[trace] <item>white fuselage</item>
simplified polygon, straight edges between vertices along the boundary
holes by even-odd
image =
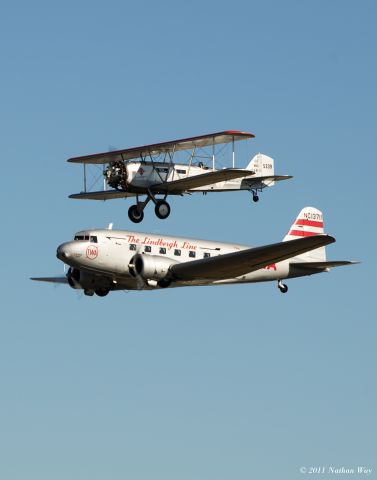
[[[113,290],[124,289],[147,289],[158,288],[157,280],[165,276],[170,265],[180,262],[188,262],[239,251],[250,248],[249,246],[188,238],[117,230],[102,229],[82,231],[77,233],[74,241],[64,243],[58,247],[57,257],[73,269],[80,270],[85,286],[82,281],[75,288],[109,288]],[[289,275],[289,261],[285,260],[239,277],[213,281],[200,280],[187,282],[173,282],[170,287],[194,285],[214,285],[234,283],[248,283],[278,280],[297,275]],[[136,275],[132,268],[134,255],[142,255],[144,260],[149,260],[153,268]]]
[[[127,170],[128,190],[142,191],[153,185],[162,184],[203,174],[216,170],[203,165],[193,165],[173,163],[132,161],[127,163]],[[208,192],[213,191],[236,190],[244,189],[249,191],[249,187],[243,177],[234,179],[218,182],[199,187],[190,188],[188,191],[197,191]],[[250,171],[250,177],[253,178],[253,171]]]

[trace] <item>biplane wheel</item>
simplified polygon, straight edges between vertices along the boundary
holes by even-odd
[[[160,200],[159,202],[158,200],[155,206],[155,213],[158,218],[162,219],[166,219],[170,214],[170,209],[171,211],[169,204],[165,201],[164,200]]]
[[[109,289],[105,288],[102,288],[95,290],[95,294],[100,297],[104,297],[109,293]]]
[[[281,292],[283,293],[287,293],[288,289],[288,286],[286,284],[280,283],[279,283],[278,287]]]
[[[144,215],[143,211],[139,211],[137,207],[137,205],[133,205],[129,208],[128,213],[128,215],[130,220],[135,223],[139,223],[143,220],[144,216]]]
[[[257,195],[253,195],[253,200],[254,202],[258,202],[259,200],[259,196]]]

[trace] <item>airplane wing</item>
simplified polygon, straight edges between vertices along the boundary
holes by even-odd
[[[224,144],[255,137],[253,134],[245,132],[229,130],[205,135],[176,140],[160,143],[108,152],[70,158],[66,161],[73,163],[94,164],[104,164],[113,162],[129,160],[164,153],[174,152],[184,150],[189,150],[195,148],[201,148],[218,144]]]
[[[83,192],[69,195],[69,198],[78,199],[102,200],[105,200],[117,198],[122,198],[133,197],[137,194],[122,191],[114,190],[104,190],[106,191]]]
[[[68,282],[67,277],[65,276],[60,276],[58,277],[31,277],[30,280],[47,282],[52,283],[67,284]]]
[[[274,263],[293,257],[297,255],[317,248],[335,242],[335,238],[324,234],[308,237],[304,237],[297,239],[244,250],[236,252],[194,261],[174,264],[170,267],[169,272],[173,280],[182,281],[190,281],[202,279],[215,280],[220,280],[234,278],[254,271]]]
[[[179,193],[199,187],[219,182],[252,175],[255,173],[252,170],[227,168],[222,170],[212,171],[202,174],[191,176],[173,181],[153,185],[150,187],[153,192],[174,193]]]

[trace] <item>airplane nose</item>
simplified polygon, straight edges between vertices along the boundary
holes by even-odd
[[[56,255],[58,259],[64,260],[70,256],[68,250],[67,252],[67,248],[65,248],[65,244],[61,244],[57,249]]]

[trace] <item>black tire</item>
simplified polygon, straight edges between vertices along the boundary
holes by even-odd
[[[157,217],[161,219],[166,219],[170,214],[170,210],[171,212],[170,206],[166,201],[162,200],[161,200],[157,202],[155,206],[155,213]]]
[[[168,288],[170,286],[171,282],[171,280],[169,279],[162,279],[158,281],[158,286],[161,288]]]
[[[253,200],[254,202],[258,202],[259,200],[259,196],[257,195],[253,195]]]
[[[95,290],[95,294],[100,297],[104,297],[109,293],[109,289],[103,288]]]
[[[283,293],[287,293],[288,289],[288,286],[286,284],[282,284],[282,286],[279,286],[280,291]]]
[[[144,215],[143,211],[139,211],[136,205],[132,205],[129,209],[128,211],[128,215],[130,220],[135,223],[139,223],[143,220],[144,216]]]

